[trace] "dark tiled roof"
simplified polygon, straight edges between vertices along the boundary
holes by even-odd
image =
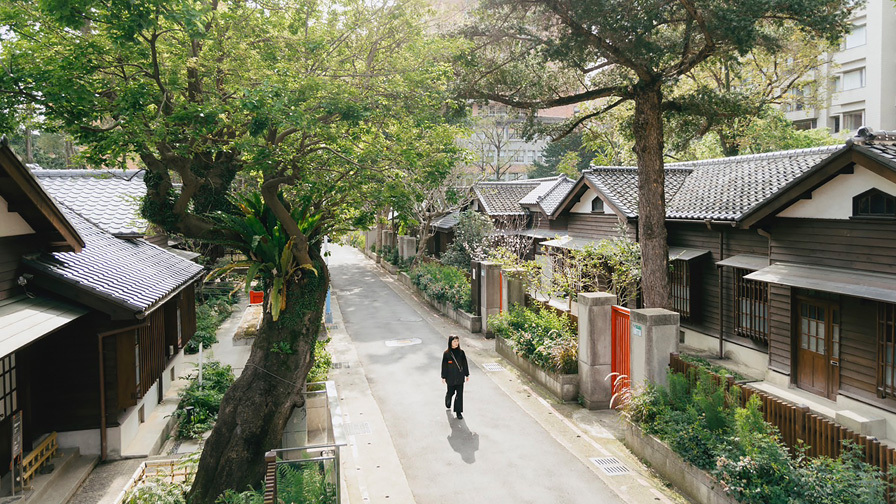
[[[693,173],[687,177],[680,189],[669,201],[666,217],[676,219],[712,219],[736,221],[750,209],[764,202],[791,181],[828,157],[843,146],[831,146],[726,158],[687,163],[677,163],[669,166],[692,168]]]
[[[538,203],[544,214],[549,216],[553,214],[557,208],[564,200],[577,182],[564,176],[560,176],[557,181],[552,184],[544,194],[538,197]]]
[[[24,264],[37,272],[51,277],[97,295],[119,306],[138,314],[147,312],[171,293],[175,292],[202,272],[203,268],[199,265],[142,240],[128,240],[116,238],[100,229],[61,204],[66,218],[73,224],[87,244],[80,253],[64,252],[46,253],[36,257],[23,259]]]
[[[633,167],[596,167],[584,173],[585,177],[602,193],[609,199],[612,204],[628,217],[636,217],[638,213],[638,180],[637,169]],[[667,205],[682,185],[685,179],[692,171],[686,168],[676,168],[671,165],[666,165],[665,172],[665,196]]]
[[[896,145],[890,144],[855,144],[853,148],[869,156],[870,157],[878,159],[885,163],[896,166]]]
[[[34,169],[32,172],[38,179],[47,192],[55,199],[105,231],[117,236],[142,236],[147,232],[148,224],[139,214],[141,201],[146,192],[141,170],[50,170]]]
[[[438,229],[451,229],[455,227],[459,222],[460,212],[456,211],[448,214],[432,222],[431,226]]]
[[[708,219],[736,221],[748,211],[766,201],[787,184],[843,147],[837,145],[830,146],[691,162],[674,163],[666,164],[666,217],[672,219]],[[637,216],[637,170],[631,167],[596,167],[585,176],[624,213],[630,217]]]
[[[556,180],[555,176],[544,179],[532,179],[516,181],[498,182],[480,182],[474,185],[474,193],[483,206],[486,213],[490,215],[524,215],[525,213],[519,202],[528,194],[544,182]]]
[[[561,175],[560,176],[552,177],[545,179],[538,179],[540,180],[544,180],[522,198],[520,199],[519,204],[522,205],[536,205],[541,197],[553,188],[556,183],[565,176]]]

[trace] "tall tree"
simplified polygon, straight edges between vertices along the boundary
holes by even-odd
[[[486,99],[529,110],[601,100],[599,109],[581,115],[571,124],[571,128],[631,100],[634,110],[631,124],[639,178],[639,232],[642,255],[642,282],[645,304],[649,307],[668,307],[671,299],[668,279],[663,158],[664,150],[664,110],[680,107],[683,100],[668,95],[668,88],[711,57],[746,53],[754,47],[776,40],[776,27],[788,21],[813,38],[834,42],[847,31],[852,2],[845,0],[747,0],[732,2],[586,0],[484,0],[474,24],[466,32],[473,41],[470,60],[475,62],[467,79],[466,95],[478,99]]]
[[[472,162],[482,177],[499,181],[507,174],[514,164],[516,159],[522,152],[520,145],[513,141],[515,128],[522,128],[522,121],[514,121],[511,117],[506,114],[497,117],[485,116],[471,117],[471,135],[461,142],[472,154]]]
[[[560,174],[561,165],[566,159],[567,165],[571,164],[576,173],[564,173],[569,177],[575,179],[588,168],[595,155],[589,148],[583,145],[582,131],[576,131],[548,144],[542,152],[542,161],[536,160],[533,168],[529,173],[529,178],[541,178]]]
[[[272,0],[261,3],[220,0],[52,0],[41,2],[5,2],[0,9],[0,58],[0,105],[9,111],[28,102],[76,139],[86,159],[99,164],[133,154],[145,164],[147,191],[142,215],[168,231],[204,241],[226,240],[249,256],[249,280],[259,277],[265,287],[266,312],[245,369],[223,399],[216,426],[205,445],[188,501],[194,504],[211,504],[227,488],[243,489],[262,480],[264,451],[279,446],[282,430],[294,406],[303,402],[300,392],[312,362],[329,276],[320,252],[322,237],[353,224],[368,225],[407,175],[402,169],[418,150],[453,152],[452,135],[443,132],[448,89],[450,41],[429,40],[419,20],[423,8],[413,0],[320,2],[315,0]],[[231,184],[238,175],[249,190],[236,198]],[[449,163],[413,166],[420,170],[433,169],[432,181]]]

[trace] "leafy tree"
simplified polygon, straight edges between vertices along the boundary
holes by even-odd
[[[0,107],[9,112],[30,103],[55,126],[73,135],[90,164],[107,164],[130,155],[139,158],[147,170],[143,216],[169,232],[207,241],[224,241],[250,254],[253,275],[260,275],[265,285],[265,314],[245,370],[223,398],[216,425],[206,443],[189,499],[192,504],[211,504],[226,488],[244,488],[262,479],[264,452],[279,444],[282,431],[295,405],[303,401],[300,391],[312,362],[329,276],[320,252],[323,236],[369,223],[397,192],[412,190],[399,182],[409,171],[433,170],[433,181],[447,164],[419,165],[420,152],[453,151],[444,123],[453,42],[429,39],[420,21],[422,6],[410,0],[392,2],[281,0],[259,3],[224,0],[86,0],[49,2],[7,2],[0,6],[0,59]],[[236,178],[256,207],[232,203]]]
[[[487,256],[492,235],[495,231],[495,227],[492,221],[485,215],[468,209],[460,214],[458,223],[455,229],[455,236],[448,249],[441,257],[441,261],[445,264],[467,271],[472,260],[480,260]]]
[[[530,178],[542,178],[562,173],[574,179],[578,178],[581,172],[588,169],[595,155],[589,148],[584,145],[581,131],[576,131],[548,144],[542,152],[543,161],[535,161],[533,170],[529,174]]]
[[[749,53],[754,47],[771,47],[780,40],[779,27],[788,21],[812,39],[834,42],[849,29],[846,20],[854,6],[845,0],[790,0],[722,2],[668,2],[601,0],[578,1],[534,0],[485,0],[473,25],[466,32],[474,42],[468,60],[472,62],[464,93],[473,98],[490,100],[529,110],[600,100],[599,109],[581,114],[569,126],[570,130],[589,120],[630,101],[635,107],[631,123],[639,173],[639,231],[643,264],[643,290],[646,307],[668,307],[670,302],[667,262],[663,158],[664,148],[664,110],[682,108],[699,101],[700,93],[683,96],[670,95],[670,87],[710,58]]]

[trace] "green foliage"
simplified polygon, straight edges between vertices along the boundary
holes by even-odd
[[[495,226],[488,217],[478,212],[467,210],[459,214],[459,221],[455,228],[455,237],[444,254],[440,257],[443,263],[465,271],[469,269],[471,260],[480,260],[487,255],[491,241],[491,237],[495,231]]]
[[[176,483],[159,478],[159,479],[148,481],[130,491],[126,496],[124,502],[126,504],[186,504],[186,485],[180,483]]]
[[[680,358],[686,362],[696,365],[712,373],[722,376],[730,375],[734,377],[735,381],[742,381],[748,378],[736,372],[721,365],[715,364],[702,357],[685,354],[681,354]]]
[[[573,166],[575,173],[563,172],[572,179],[577,179],[581,172],[588,169],[595,156],[593,152],[583,144],[583,137],[582,132],[576,131],[559,140],[549,143],[542,152],[542,161],[536,160],[533,168],[529,173],[529,178],[540,178],[561,174],[560,167],[570,154],[575,154],[575,162]]]
[[[210,348],[217,340],[216,333],[221,324],[229,317],[232,311],[231,305],[236,302],[236,299],[226,295],[212,295],[204,301],[197,295],[196,320],[197,330],[185,346],[184,350],[185,354],[196,354],[199,350],[199,344],[205,349]]]
[[[203,382],[200,386],[198,379],[198,369],[189,375],[190,385],[180,393],[180,402],[173,415],[177,421],[177,436],[182,439],[197,438],[204,432],[210,430],[213,426],[219,410],[221,401],[228,388],[232,385],[235,379],[232,369],[229,365],[222,365],[216,361],[206,361],[203,366]],[[187,407],[193,407],[192,413],[188,413]]]
[[[452,266],[445,265],[434,262],[428,262],[419,265],[410,271],[409,275],[413,284],[422,291],[437,301],[449,303],[457,308],[468,312],[472,311],[471,300],[471,284],[464,271]]]
[[[327,381],[329,371],[332,366],[332,356],[326,347],[329,342],[329,338],[325,341],[319,340],[315,342],[314,355],[314,364],[306,379],[307,383]]]
[[[707,371],[700,369],[687,375],[670,373],[668,389],[651,385],[633,396],[626,406],[630,419],[647,432],[660,438],[685,460],[704,470],[711,471],[729,495],[746,504],[787,504],[844,503],[885,504],[885,484],[878,469],[863,462],[860,453],[846,445],[841,458],[834,460],[827,458],[808,458],[802,450],[794,459],[782,442],[776,429],[764,420],[759,397],[754,394],[743,408],[727,406],[738,403],[739,387],[733,387],[726,396],[723,387],[714,384]]]
[[[619,237],[599,241],[596,246],[588,245],[583,248],[566,251],[552,256],[553,274],[550,291],[562,293],[571,300],[580,292],[608,291],[616,295],[619,304],[624,305],[637,298],[641,279],[641,262],[640,245],[625,235],[621,229]]]
[[[577,374],[577,354],[578,336],[569,317],[555,310],[541,306],[536,309],[530,309],[515,305],[509,309],[489,319],[489,326],[491,331],[510,342],[516,352],[546,370],[563,374]]]
[[[358,230],[352,230],[351,232],[347,233],[343,236],[342,242],[347,244],[352,247],[356,248],[362,251],[365,249],[366,241],[366,234]]]
[[[280,502],[294,504],[338,504],[336,498],[336,483],[332,482],[332,471],[325,467],[323,462],[310,462],[312,463],[290,464],[279,464],[277,474],[278,498]],[[264,504],[263,482],[259,490],[251,489],[243,492],[227,491],[219,499],[220,504]]]

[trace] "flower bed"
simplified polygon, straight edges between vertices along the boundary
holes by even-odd
[[[578,399],[579,391],[579,379],[578,374],[563,374],[546,371],[526,358],[516,353],[513,349],[512,343],[500,336],[496,336],[495,341],[496,352],[527,375],[533,380],[545,388],[560,401],[567,402],[573,402]]]
[[[806,457],[803,449],[797,448],[792,455],[781,441],[777,430],[763,419],[758,396],[752,396],[745,407],[737,407],[740,388],[736,386],[726,390],[725,386],[714,381],[708,372],[699,369],[686,375],[670,372],[668,389],[651,385],[631,398],[626,407],[632,421],[638,425],[645,435],[656,437],[690,464],[713,475],[730,497],[747,504],[850,503],[883,504],[887,502],[885,481],[878,469],[862,461],[859,453],[845,443],[843,455],[838,459]]]
[[[560,374],[574,374],[578,372],[578,336],[569,317],[555,310],[539,307],[535,309],[514,306],[489,319],[489,328],[496,335],[508,340],[512,345],[514,351],[547,371]]]
[[[408,273],[413,284],[427,295],[436,301],[449,303],[455,307],[467,312],[471,312],[471,287],[470,282],[465,273],[460,269],[434,262],[429,262],[418,266]]]

